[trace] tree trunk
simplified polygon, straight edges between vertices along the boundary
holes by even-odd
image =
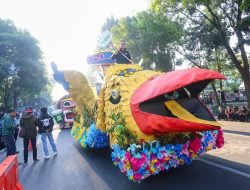
[[[13,105],[15,109],[18,107],[17,96],[15,93],[13,96]]]
[[[248,81],[244,81],[245,88],[247,97],[248,107],[249,112],[250,110],[250,78]]]
[[[219,84],[221,92],[223,89],[222,80],[219,80]],[[222,65],[218,64],[218,72],[221,73],[221,66]]]
[[[214,82],[215,81],[211,82],[211,85],[213,89],[215,95],[215,99],[218,106],[221,106],[218,94],[215,86]]]

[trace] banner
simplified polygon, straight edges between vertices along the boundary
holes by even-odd
[[[87,59],[87,63],[90,64],[110,64],[115,63],[115,60],[112,60],[111,57],[113,53],[111,52],[99,52],[101,53],[97,53],[93,55],[88,56]]]

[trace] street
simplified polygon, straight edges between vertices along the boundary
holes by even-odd
[[[223,122],[225,133],[225,146],[221,149],[215,150],[210,152],[189,166],[183,166],[176,169],[172,169],[168,172],[163,172],[158,175],[149,177],[140,183],[129,181],[125,174],[121,173],[119,169],[112,164],[110,153],[110,149],[90,150],[83,150],[73,139],[70,134],[70,130],[61,130],[57,128],[54,131],[54,135],[57,142],[59,153],[57,157],[53,157],[48,160],[44,160],[42,146],[40,138],[38,140],[38,155],[41,161],[33,165],[32,152],[29,153],[29,161],[27,167],[19,166],[19,176],[22,184],[26,190],[41,190],[45,189],[50,190],[78,190],[82,189],[87,190],[106,190],[113,189],[117,190],[140,189],[144,190],[179,189],[232,189],[247,190],[250,186],[250,123]],[[23,154],[21,150],[18,156],[20,162],[23,162]],[[6,152],[0,152],[0,162],[4,159]],[[22,150],[21,138],[18,142],[18,149]]]

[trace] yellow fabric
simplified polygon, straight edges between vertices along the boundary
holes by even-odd
[[[194,122],[198,123],[211,125],[216,126],[221,126],[221,124],[215,121],[209,121],[201,119],[198,118],[193,115],[185,109],[179,104],[174,100],[170,100],[163,103],[166,105],[166,106],[172,113],[174,115],[180,119],[186,120],[187,121]]]

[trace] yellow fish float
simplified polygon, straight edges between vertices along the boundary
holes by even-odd
[[[96,98],[84,75],[76,71],[59,71],[54,63],[53,66],[55,80],[63,85],[77,104],[78,115],[75,119],[71,133],[74,139],[84,148],[100,148],[110,146],[112,150],[111,156],[114,164],[119,167],[121,171],[127,175],[130,180],[139,181],[151,175],[157,174],[161,171],[168,170],[184,164],[191,164],[193,160],[210,150],[222,147],[224,143],[223,133],[219,124],[207,108],[201,102],[198,97],[201,91],[212,81],[216,79],[224,79],[226,78],[217,72],[205,69],[193,68],[182,70],[163,73],[147,70],[143,70],[138,64],[116,64],[109,67],[105,72],[105,83],[98,98]]]

